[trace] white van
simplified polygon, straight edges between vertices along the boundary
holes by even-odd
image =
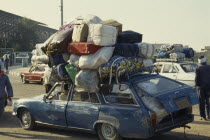
[[[157,62],[153,64],[157,67],[157,68],[160,75],[176,80],[191,86],[194,87],[195,85],[195,69],[197,68],[197,64],[193,63],[185,62]]]

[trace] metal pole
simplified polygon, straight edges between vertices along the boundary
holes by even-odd
[[[60,5],[61,9],[61,27],[63,24],[63,0],[61,0],[61,7]]]

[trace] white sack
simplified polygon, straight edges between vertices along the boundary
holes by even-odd
[[[185,54],[180,52],[175,52],[177,53],[170,53],[170,58],[177,59],[181,59],[185,58]]]
[[[102,47],[102,48],[98,50],[95,54],[89,55],[84,55],[80,57],[79,62],[79,67],[83,69],[98,69],[100,65],[101,66],[103,64],[107,63],[112,56],[114,49],[114,47]]]
[[[47,66],[45,67],[44,76],[44,84],[50,84],[50,78],[52,70],[53,69]]]
[[[85,15],[77,17],[76,20],[75,20],[71,23],[76,24],[81,24],[85,23],[90,24],[96,24],[101,22],[102,21],[98,16],[87,14],[89,15]]]
[[[69,59],[68,62],[70,64],[76,67],[79,67],[79,62],[80,56],[72,54],[71,54]]]
[[[149,67],[153,66],[153,62],[152,59],[144,59],[143,62],[144,67]]]
[[[140,43],[135,43],[138,45],[139,49],[139,54],[138,54],[140,57],[151,58],[153,57],[155,50],[155,48],[153,44],[151,44],[142,42]]]
[[[66,53],[62,54],[62,56],[65,62],[67,62],[70,58],[70,54]]]
[[[157,117],[157,123],[159,123],[164,117],[168,115],[167,111],[165,110],[163,106],[159,100],[153,97],[150,97],[145,96],[141,97],[142,100],[146,107],[147,106],[150,110],[154,111]]]
[[[87,42],[97,45],[102,46],[111,46],[115,44],[116,43],[117,35],[117,31],[116,27],[109,26],[101,24],[90,24],[89,27],[89,32]]]
[[[170,45],[167,49],[167,51],[172,53],[177,52],[183,52],[183,46],[179,45]]]
[[[33,61],[37,61],[45,63],[48,63],[49,61],[49,57],[46,55],[36,56],[38,55],[33,55],[31,59]]]
[[[83,69],[84,70],[80,70],[80,72],[76,75],[75,80],[76,90],[79,89],[79,91],[88,92],[98,92],[99,88],[98,87],[99,81],[99,77],[97,73],[97,70]]]
[[[167,50],[170,45],[166,44],[164,46],[163,44],[160,48],[161,51],[167,51]]]

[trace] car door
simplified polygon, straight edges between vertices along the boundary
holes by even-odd
[[[63,84],[56,84],[48,95],[47,95],[45,104],[44,104],[40,110],[41,110],[40,115],[41,120],[40,121],[45,123],[54,125],[63,126],[65,127],[66,125],[65,111],[67,104],[67,97],[66,100],[59,100],[59,97],[62,92],[62,90]]]
[[[42,70],[41,67],[37,67],[39,66],[35,67],[35,68],[31,75],[31,81],[41,81],[42,74]]]
[[[71,101],[70,100],[67,106],[66,116],[67,118],[67,123],[68,127],[73,128],[77,128],[89,130],[93,129],[93,126],[96,121],[97,121],[99,113],[100,105],[100,103],[98,97],[96,93],[78,92],[75,89],[72,94]]]
[[[164,64],[161,75],[162,75],[171,79],[177,80],[175,79],[177,79],[177,75],[178,75],[177,71],[174,65],[172,63],[170,64]]]

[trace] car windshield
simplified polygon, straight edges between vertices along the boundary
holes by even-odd
[[[164,92],[170,90],[177,89],[183,86],[184,85],[180,84],[179,83],[166,78],[160,77],[156,78],[150,79],[143,81],[137,82],[137,86],[150,94],[156,94]],[[137,94],[142,94],[143,93],[139,93]],[[139,95],[141,96],[143,95]]]
[[[189,72],[195,72],[195,70],[197,67],[197,65],[195,64],[181,64],[182,69],[186,72],[188,73]]]

